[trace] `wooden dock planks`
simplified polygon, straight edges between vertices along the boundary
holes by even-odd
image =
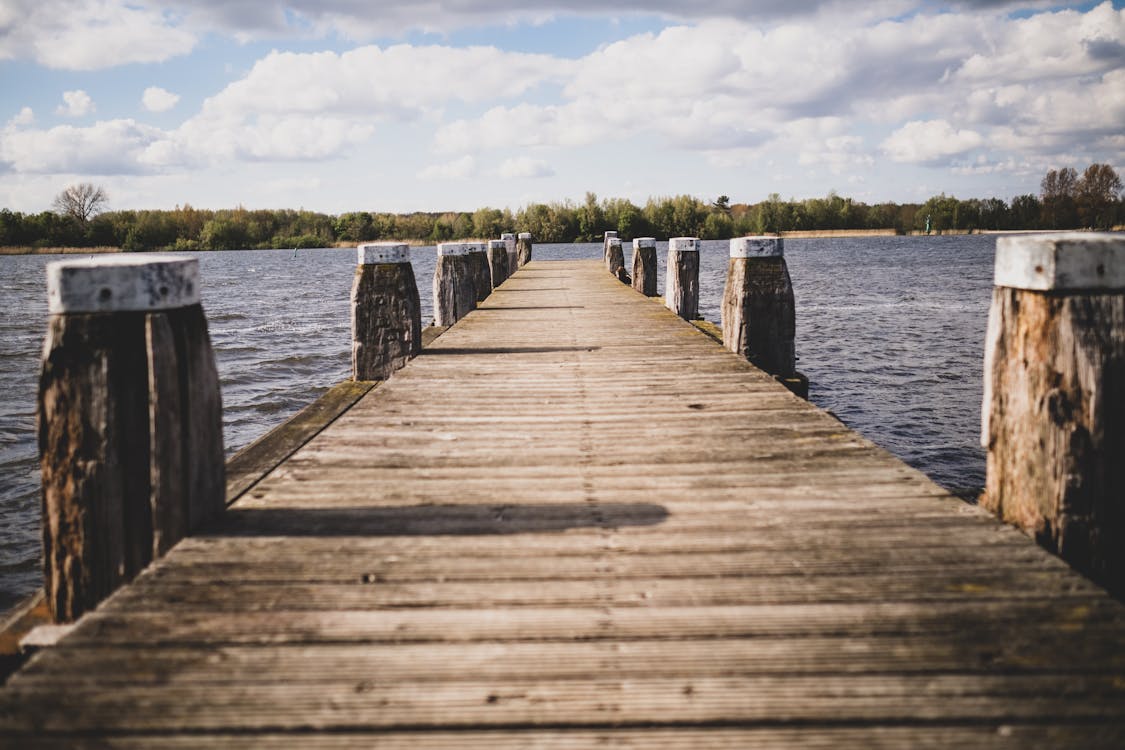
[[[1000,525],[798,398],[656,303],[624,287],[596,262],[533,262],[497,289],[485,303],[248,490],[216,525],[187,540],[85,619],[58,646],[39,654],[0,691],[0,745],[16,747],[659,747],[1120,747],[1125,745],[1125,608],[1014,530]]]

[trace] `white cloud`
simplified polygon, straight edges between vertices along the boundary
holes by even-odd
[[[164,11],[151,2],[128,2],[121,0],[6,0],[7,16],[0,15],[0,59],[30,59],[50,68],[76,70],[93,70],[134,63],[160,62],[190,52],[196,41],[195,35],[178,26],[177,18],[181,13]]]
[[[419,179],[429,181],[439,181],[466,180],[473,176],[476,170],[476,159],[469,154],[449,162],[428,166],[418,174]]]
[[[105,175],[138,173],[145,171],[138,159],[145,149],[163,135],[160,130],[126,119],[100,122],[88,127],[59,126],[46,130],[25,130],[7,129],[0,134],[0,162],[4,162],[17,172],[47,174],[82,174]]]
[[[542,178],[554,176],[556,171],[545,161],[528,157],[516,157],[504,160],[497,169],[496,173],[499,177],[507,179],[534,178]]]
[[[940,163],[954,157],[965,153],[982,145],[984,140],[979,133],[964,129],[955,129],[947,120],[909,121],[884,140],[881,147],[894,161],[924,164]]]
[[[62,115],[70,117],[82,117],[92,113],[97,109],[90,96],[83,90],[65,91],[62,96],[65,103],[57,108],[56,113]]]
[[[142,96],[142,103],[145,108],[152,112],[164,112],[173,108],[179,101],[181,97],[160,87],[154,86],[145,89]]]
[[[32,125],[35,121],[35,116],[33,111],[30,107],[24,106],[8,123],[10,127],[19,127]]]

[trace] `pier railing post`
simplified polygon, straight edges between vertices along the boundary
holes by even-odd
[[[353,283],[351,299],[352,361],[353,379],[357,381],[384,380],[418,354],[421,348],[421,314],[420,299],[407,245],[399,243],[373,243],[358,246],[358,261]]]
[[[607,265],[610,273],[627,285],[630,281],[627,271],[625,269],[622,243],[620,239],[615,237],[605,240],[608,246],[607,257]]]
[[[476,280],[472,262],[469,258],[469,245],[465,243],[440,243],[437,247],[437,259],[433,280],[434,314],[434,326],[451,326],[476,307]]]
[[[603,260],[608,270],[610,267],[609,253],[610,251],[610,240],[619,238],[619,233],[616,231],[605,231],[603,239]]]
[[[698,290],[700,240],[696,238],[681,237],[670,239],[666,269],[665,300],[666,306],[686,321],[698,318]]]
[[[58,262],[47,265],[49,316],[38,394],[38,425],[42,483],[45,596],[56,622],[70,622],[89,610],[191,531],[225,509],[225,480],[219,381],[200,298],[198,261],[192,257],[151,256],[104,256],[95,260]]]
[[[807,398],[808,390],[807,380],[796,371],[795,340],[795,306],[793,289],[784,256],[783,241],[780,237],[753,236],[730,239],[730,256],[721,312],[724,345],[763,370],[775,376],[797,394]]]
[[[491,273],[487,253],[487,244],[482,242],[467,243],[468,249],[468,258],[473,274],[475,290],[475,302],[478,304],[483,301],[491,294],[492,286]]]
[[[505,242],[508,260],[508,277],[514,274],[518,268],[518,241],[515,233],[503,233],[500,238]]]
[[[502,239],[497,240],[490,240],[488,244],[487,257],[488,261],[492,288],[496,288],[508,278],[508,270],[509,266],[507,248],[507,242]]]
[[[987,450],[987,482],[982,504],[1007,521],[1020,526],[1081,571],[1118,593],[1125,591],[1125,239],[1094,234],[1004,236],[996,241],[995,280],[985,348],[982,444]]]
[[[531,261],[533,249],[533,239],[531,233],[523,232],[518,234],[517,249],[517,267],[522,267]]]
[[[656,238],[637,238],[633,240],[632,271],[632,288],[648,297],[658,296]]]

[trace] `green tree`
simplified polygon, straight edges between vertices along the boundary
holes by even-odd
[[[1115,224],[1122,185],[1120,177],[1110,165],[1097,163],[1089,166],[1077,182],[1075,190],[1078,214],[1082,225],[1098,229],[1109,229]]]
[[[1078,179],[1076,170],[1070,167],[1048,171],[1041,182],[1041,195],[1042,219],[1047,228],[1058,229],[1066,229],[1076,227],[1078,221],[1076,197]]]

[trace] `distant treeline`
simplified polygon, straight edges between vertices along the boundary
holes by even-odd
[[[921,204],[882,203],[870,205],[831,193],[823,198],[784,201],[775,193],[759,204],[732,204],[726,195],[708,203],[688,195],[649,199],[643,207],[624,199],[602,199],[588,192],[583,202],[534,203],[513,211],[482,207],[474,212],[416,213],[405,214],[353,212],[336,216],[307,211],[281,210],[200,210],[187,205],[172,210],[109,211],[88,217],[62,211],[28,214],[0,209],[0,246],[59,247],[114,246],[129,251],[160,250],[215,250],[257,248],[304,248],[382,240],[444,241],[465,238],[496,238],[503,232],[530,232],[537,242],[598,241],[606,230],[617,230],[622,238],[691,236],[712,239],[787,231],[893,229],[900,233],[996,230],[1110,228],[1125,222],[1120,179],[1109,165],[1094,164],[1080,176],[1071,168],[1051,171],[1043,178],[1040,195],[1020,195],[1007,202],[997,198],[964,200],[940,194]]]

